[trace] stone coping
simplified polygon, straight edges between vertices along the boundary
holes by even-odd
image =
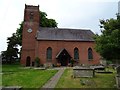
[[[2,90],[21,90],[22,88],[22,86],[9,86],[5,87],[2,87]]]
[[[36,69],[39,70],[37,69],[43,70],[47,69],[44,67],[36,67],[32,69]]]
[[[23,69],[36,69],[45,70],[47,68],[43,67],[20,67]]]
[[[95,70],[93,68],[82,66],[77,66],[73,67],[73,70]]]
[[[95,69],[87,68],[75,68],[72,70],[93,70]]]

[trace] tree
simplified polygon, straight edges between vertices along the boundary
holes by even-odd
[[[40,21],[39,19],[40,23],[40,26],[43,27],[57,27],[57,22],[53,19],[49,19],[47,18],[47,14],[44,12],[40,11]]]
[[[18,54],[21,55],[21,53],[17,51],[19,50],[18,47],[18,46],[22,46],[22,36],[23,24],[24,22],[23,21],[19,24],[20,26],[21,27],[17,28],[16,33],[13,33],[12,36],[7,38],[7,42],[8,40],[7,44],[8,42],[7,50],[2,52],[2,57],[4,57],[9,64],[8,60],[9,61],[11,62],[14,61],[17,57],[18,59]],[[53,28],[57,27],[57,24],[55,20],[53,19],[49,19],[47,18],[47,14],[44,12],[40,11],[40,26],[43,27],[55,27]]]
[[[7,38],[8,43],[7,41],[8,45],[7,50],[2,52],[2,56],[4,60],[5,58],[6,62],[7,63],[11,63],[15,61],[16,58],[17,60],[18,56],[18,50],[17,46],[19,45],[18,42],[18,38],[17,38],[15,33],[13,33],[12,36]]]
[[[102,34],[100,35],[96,34],[95,37],[96,46],[95,47],[96,51],[100,53],[101,56],[107,60],[120,60],[120,17],[118,14],[116,19],[111,18],[111,19],[104,20],[100,20],[100,24],[101,32]]]

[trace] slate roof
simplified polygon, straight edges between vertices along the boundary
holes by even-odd
[[[71,29],[57,28],[46,28],[40,27],[38,31],[36,36],[37,40],[57,40],[72,41],[94,41],[93,37],[94,33],[90,30],[78,29]]]

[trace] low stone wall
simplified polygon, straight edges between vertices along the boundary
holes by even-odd
[[[119,88],[120,90],[120,76],[116,76],[116,80],[117,88]]]
[[[6,87],[2,87],[1,90],[22,90],[22,87],[20,86],[10,86]]]
[[[73,68],[73,77],[94,77],[95,73],[94,74],[94,69],[89,68],[85,68],[81,67],[83,68],[79,67],[81,68]]]

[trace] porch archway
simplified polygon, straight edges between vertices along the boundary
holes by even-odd
[[[59,53],[57,54],[56,59],[57,59],[60,64],[61,62],[61,66],[67,66],[68,64],[69,63],[70,63],[71,56],[69,54],[66,49],[61,49]]]

